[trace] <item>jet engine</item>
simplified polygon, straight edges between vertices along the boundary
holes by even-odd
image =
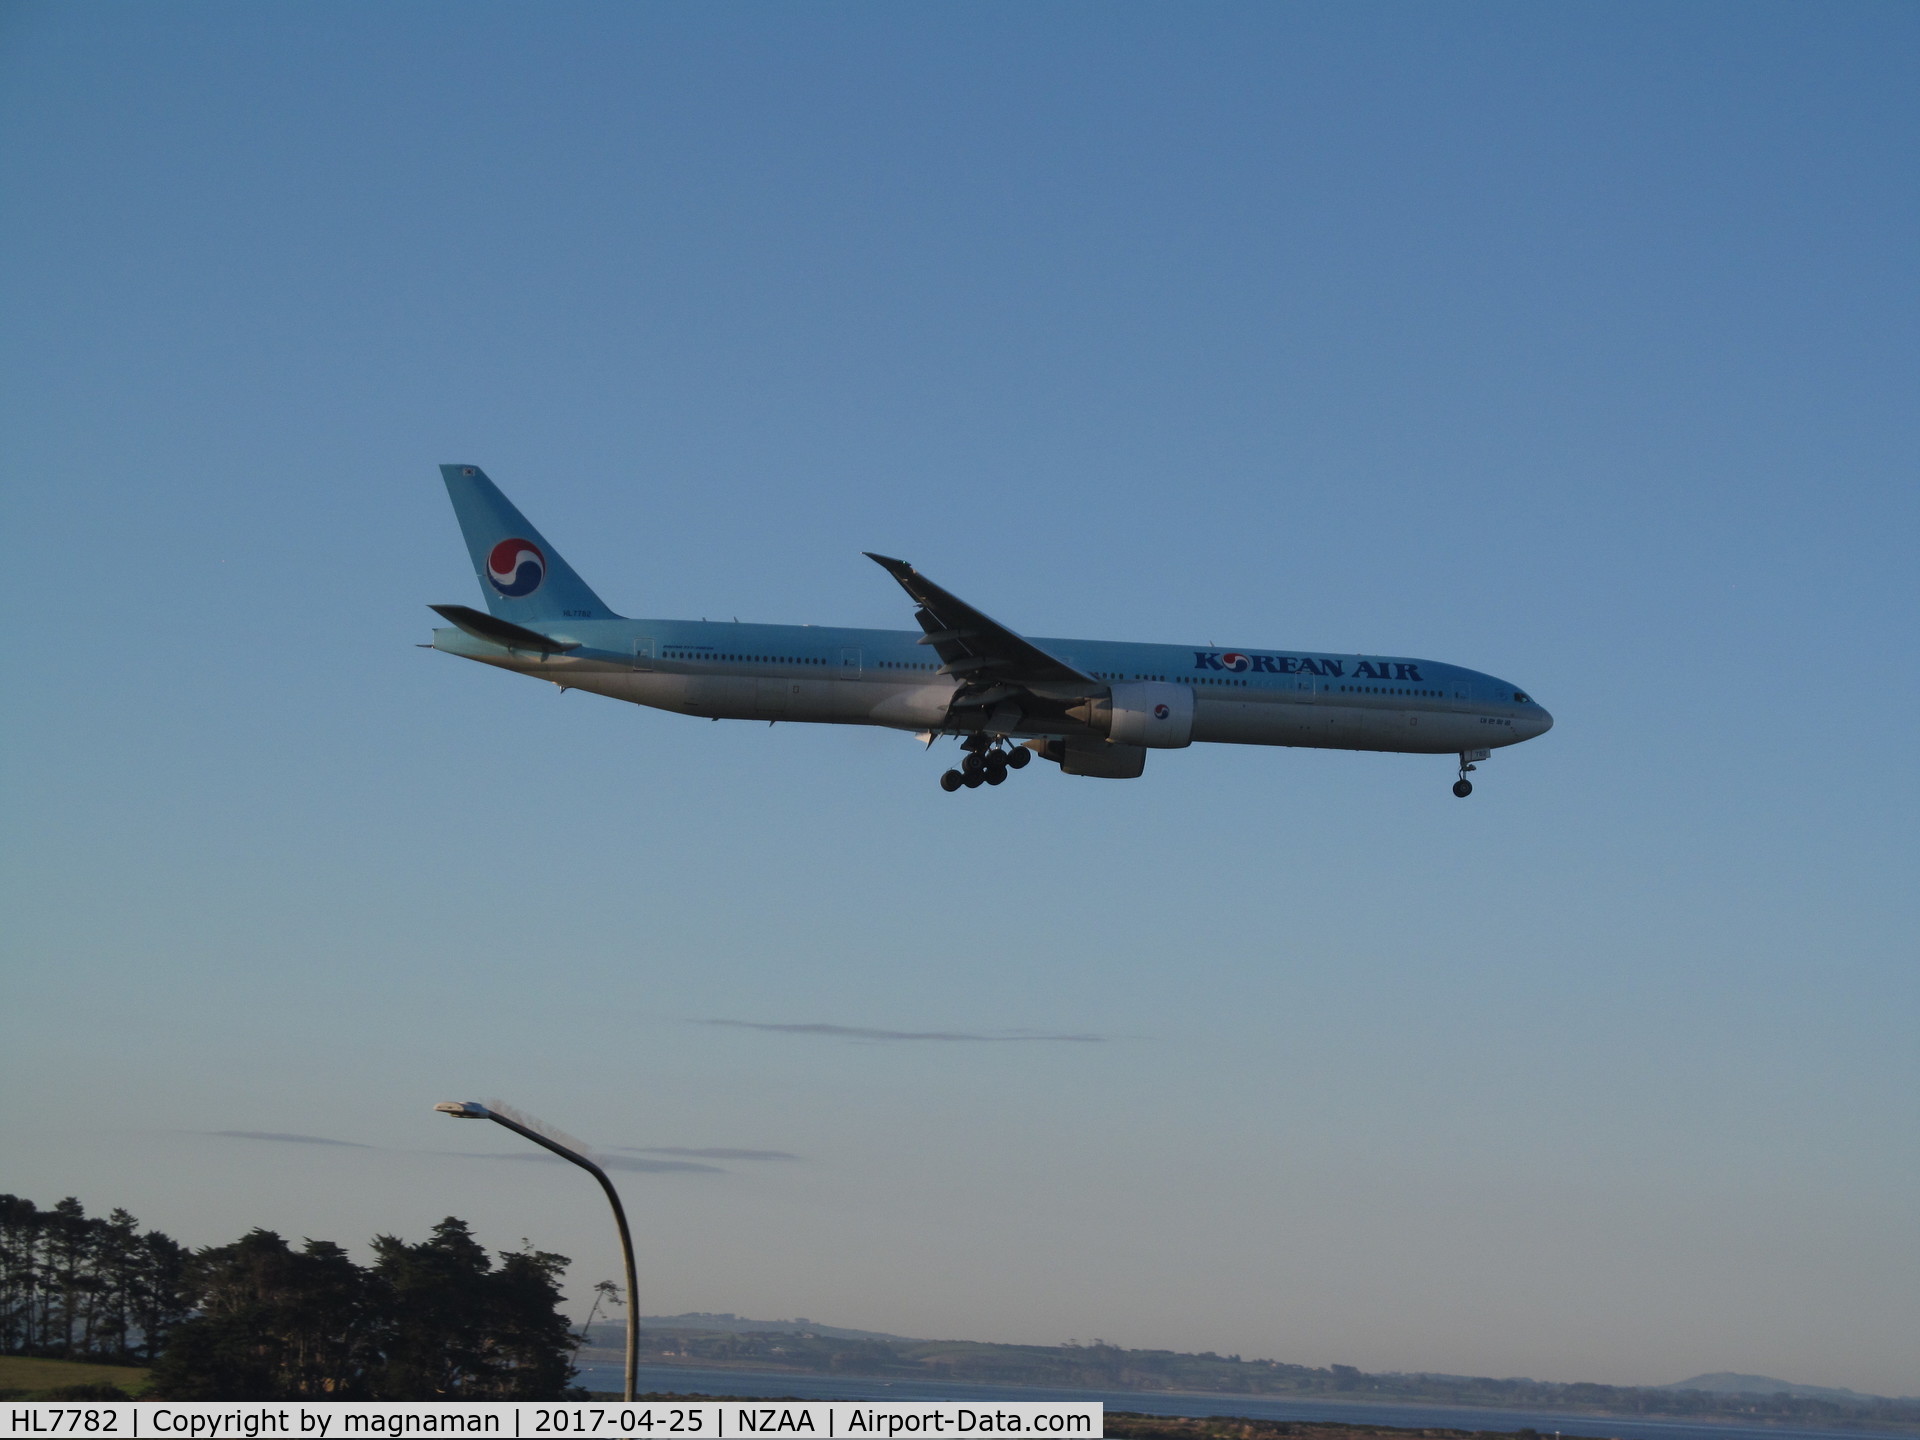
[[[1190,686],[1163,682],[1124,682],[1111,685],[1110,696],[1092,699],[1067,711],[1068,715],[1109,736],[1112,743],[1150,748],[1183,748],[1193,743],[1194,693]]]

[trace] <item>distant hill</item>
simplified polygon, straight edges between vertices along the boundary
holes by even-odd
[[[1043,1346],[923,1340],[818,1324],[809,1320],[756,1321],[729,1314],[694,1313],[643,1319],[641,1335],[642,1362],[704,1369],[827,1374],[883,1379],[910,1378],[1100,1390],[1161,1391],[1558,1411],[1590,1415],[1645,1416],[1877,1427],[1920,1435],[1920,1398],[1888,1399],[1843,1390],[1793,1386],[1764,1376],[1708,1375],[1665,1387],[1632,1387],[1421,1373],[1369,1373],[1347,1365],[1315,1367],[1230,1355],[1127,1349],[1104,1342]],[[595,1326],[590,1349],[580,1359],[593,1364],[617,1364],[625,1335],[617,1323]]]
[[[916,1338],[820,1324],[803,1317],[786,1320],[756,1320],[724,1312],[688,1312],[669,1316],[642,1316],[642,1333],[651,1328],[729,1333],[804,1333],[834,1339],[916,1343]],[[624,1321],[596,1322],[594,1329],[595,1338],[599,1345],[624,1345]],[[606,1334],[618,1337],[607,1341]]]
[[[1715,1372],[1672,1384],[1653,1388],[1672,1391],[1692,1390],[1725,1395],[1756,1395],[1765,1396],[1785,1393],[1793,1398],[1830,1400],[1845,1403],[1867,1401],[1880,1398],[1848,1389],[1798,1385],[1768,1377],[1730,1372]]]

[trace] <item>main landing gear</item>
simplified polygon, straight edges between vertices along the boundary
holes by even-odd
[[[1032,752],[1022,747],[1014,747],[1004,740],[976,734],[961,742],[965,754],[960,766],[945,772],[940,778],[941,788],[949,794],[962,788],[974,789],[984,784],[997,786],[1005,782],[1009,771],[1022,768],[1032,761]]]

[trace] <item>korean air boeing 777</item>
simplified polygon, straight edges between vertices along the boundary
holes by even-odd
[[[1458,755],[1457,796],[1472,793],[1467,774],[1494,749],[1542,735],[1554,723],[1546,710],[1506,680],[1450,665],[1398,657],[1022,637],[929,580],[904,561],[871,554],[913,601],[918,632],[625,618],[614,614],[478,467],[441,466],[488,608],[432,605],[451,627],[434,631],[433,648],[550,682],[668,711],[710,718],[876,725],[960,740],[964,758],[939,781],[947,791],[999,784],[1038,754],[1068,774],[1123,779],[1142,775],[1148,752],[1208,742]]]

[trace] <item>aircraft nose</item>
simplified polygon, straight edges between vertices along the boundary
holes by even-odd
[[[1553,716],[1542,707],[1536,706],[1537,713],[1534,718],[1536,726],[1536,734],[1543,734],[1553,728],[1554,722]]]

